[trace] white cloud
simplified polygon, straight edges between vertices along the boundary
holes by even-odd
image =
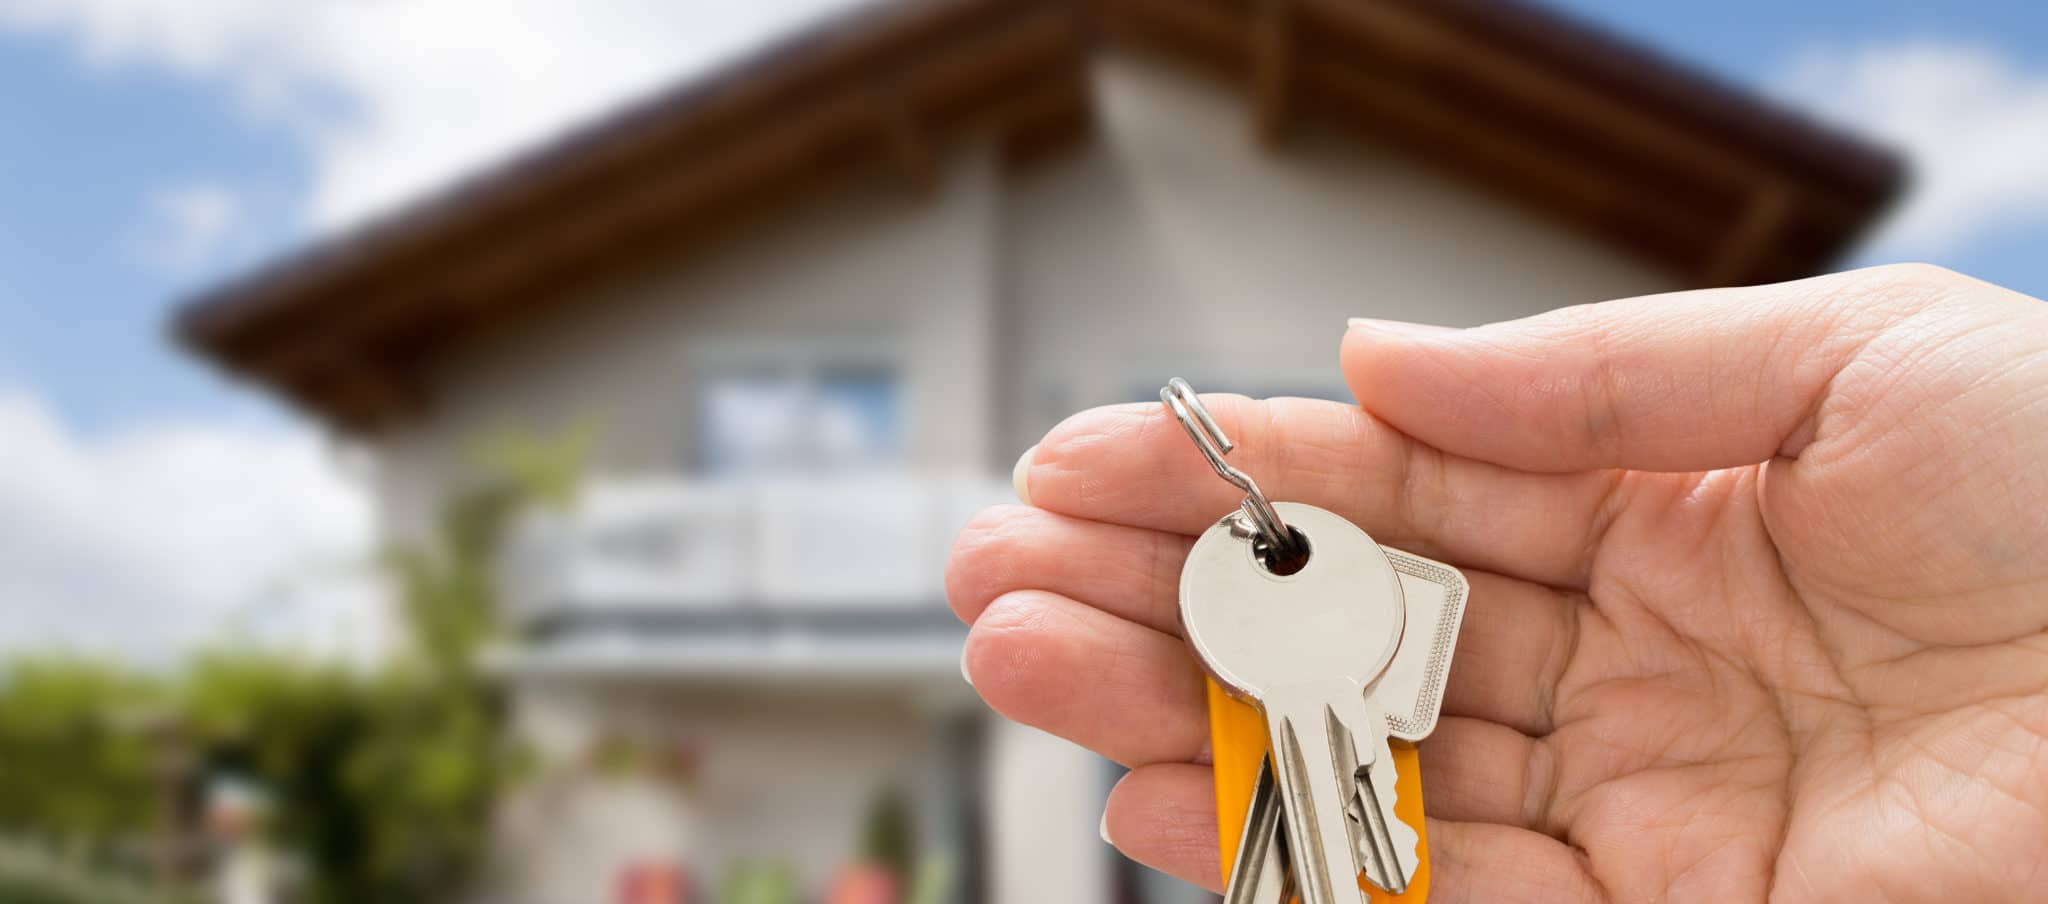
[[[370,561],[372,518],[364,493],[341,474],[318,440],[305,434],[181,423],[139,426],[102,438],[83,438],[69,431],[40,400],[23,390],[0,387],[0,618],[0,649],[67,649],[160,661],[195,644],[224,641],[273,644],[317,654],[352,658],[375,655],[389,643],[389,621]]]
[[[149,263],[175,274],[190,274],[213,260],[244,220],[245,210],[241,197],[228,187],[214,182],[194,182],[160,190],[148,199],[140,251]]]
[[[2003,226],[2048,219],[2048,70],[2024,68],[1990,48],[1959,44],[1909,42],[1852,49],[1817,49],[1801,55],[1774,84],[1780,94],[1819,115],[1903,148],[1913,167],[1913,186],[1902,204],[1875,237],[1867,256],[1875,258],[1922,258],[1939,256]]]
[[[0,28],[62,36],[98,65],[161,67],[220,84],[241,100],[250,115],[282,124],[302,139],[315,168],[307,219],[317,228],[346,224],[441,185],[475,168],[856,0],[442,0],[391,2],[278,2],[274,0],[0,0]]]

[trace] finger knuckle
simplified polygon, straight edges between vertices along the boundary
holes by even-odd
[[[1834,303],[1863,307],[1878,306],[1896,314],[1912,313],[1967,292],[1976,282],[1970,278],[1942,266],[1920,262],[1908,262],[1882,265],[1853,273],[1847,290],[1835,294]]]
[[[1051,612],[1034,593],[1013,591],[995,598],[971,628],[962,654],[975,689],[995,710],[1011,717],[1022,715],[1017,705],[1047,670],[1041,667],[1049,648],[1050,635],[1056,632]]]
[[[999,505],[978,512],[956,535],[945,570],[944,585],[949,604],[963,621],[972,624],[996,595],[1010,589],[1018,569],[1017,563],[1030,547],[1026,538],[1029,524],[1037,519],[1037,511],[1021,505]]]

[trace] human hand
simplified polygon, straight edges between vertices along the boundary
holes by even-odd
[[[1272,499],[1314,503],[1352,519],[1381,542],[1459,565],[1470,579],[1470,600],[1436,733],[1421,745],[1434,901],[2042,900],[2048,897],[2048,304],[1933,268],[1903,265],[1757,288],[1693,292],[1590,305],[1467,330],[1358,323],[1343,338],[1343,370],[1361,405],[1209,396],[1204,401],[1239,446],[1230,461],[1255,476]],[[946,579],[952,606],[972,625],[964,664],[976,689],[998,713],[1071,739],[1131,768],[1109,798],[1104,831],[1127,856],[1215,890],[1220,884],[1202,677],[1177,634],[1177,574],[1194,535],[1234,507],[1240,494],[1216,478],[1160,404],[1100,408],[1067,419],[1019,464],[1030,504],[985,511],[959,536]]]

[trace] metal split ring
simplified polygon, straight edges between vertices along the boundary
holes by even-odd
[[[1224,458],[1235,446],[1202,404],[1193,388],[1183,379],[1176,377],[1160,390],[1160,397],[1218,475],[1247,494],[1241,505],[1244,517],[1248,519],[1259,541],[1276,554],[1285,556],[1295,552],[1295,535],[1286,525],[1252,478],[1243,471],[1227,464]]]

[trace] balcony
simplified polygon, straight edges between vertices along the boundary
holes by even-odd
[[[685,681],[918,684],[935,677],[954,683],[963,631],[944,604],[942,574],[952,537],[975,511],[1010,497],[1008,484],[990,479],[912,476],[795,479],[733,484],[671,478],[597,481],[587,486],[571,510],[531,514],[513,531],[501,569],[507,616],[523,640],[494,654],[493,666],[517,676],[636,677]]]

